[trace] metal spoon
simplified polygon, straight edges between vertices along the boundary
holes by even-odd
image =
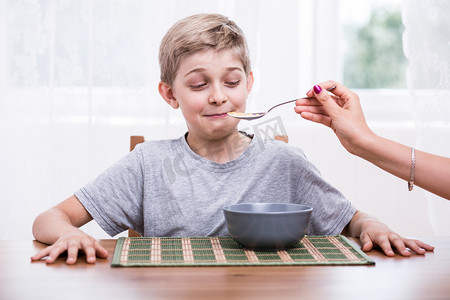
[[[300,98],[293,100],[287,101],[276,105],[272,107],[268,110],[266,112],[254,113],[231,112],[228,112],[227,115],[236,118],[248,120],[252,120],[260,118],[264,116],[268,113],[273,109],[279,106],[293,102],[294,102],[300,99],[310,99],[313,97],[302,97],[304,98]],[[336,86],[330,88],[326,90],[329,91],[333,90]]]

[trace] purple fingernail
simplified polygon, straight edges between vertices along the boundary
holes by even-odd
[[[313,87],[315,94],[320,94],[322,90],[320,86],[318,85],[316,85]]]

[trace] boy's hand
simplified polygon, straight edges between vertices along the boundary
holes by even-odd
[[[77,229],[69,232],[62,236],[52,245],[42,250],[30,258],[33,261],[39,260],[47,256],[46,263],[50,264],[55,262],[56,259],[67,250],[67,257],[66,264],[74,264],[76,263],[79,250],[81,250],[86,254],[86,263],[95,263],[97,256],[101,258],[108,258],[108,251],[104,248],[92,237]]]
[[[402,256],[410,256],[411,252],[407,248],[416,253],[422,255],[426,253],[426,251],[430,251],[434,250],[434,247],[418,240],[409,239],[402,237],[393,231],[385,224],[367,214],[360,211],[357,211],[348,225],[346,233],[354,237],[359,237],[363,251],[371,251],[375,246],[379,246],[387,256],[394,256],[395,254],[393,248]]]
[[[404,238],[394,232],[383,223],[377,220],[374,219],[370,220],[366,220],[362,226],[362,230],[360,235],[360,239],[363,251],[371,251],[375,245],[379,246],[387,256],[395,256],[393,249],[394,247],[398,253],[403,256],[410,256],[411,252],[407,248],[416,253],[422,255],[426,253],[426,251],[430,251],[434,250],[434,247],[418,240]]]

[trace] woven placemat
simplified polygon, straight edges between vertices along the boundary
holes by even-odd
[[[345,236],[338,236],[305,236],[297,245],[287,250],[251,250],[244,248],[230,237],[152,237],[140,238],[120,237],[117,242],[111,266],[116,267],[157,266],[238,266],[289,265],[370,265],[376,263],[352,244]]]

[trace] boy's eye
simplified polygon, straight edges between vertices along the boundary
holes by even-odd
[[[230,86],[234,87],[239,85],[240,81],[241,80],[236,80],[238,81],[230,81],[225,83],[229,86]]]
[[[196,84],[190,85],[190,88],[193,90],[199,90],[206,86],[206,83],[202,83],[200,84]]]

